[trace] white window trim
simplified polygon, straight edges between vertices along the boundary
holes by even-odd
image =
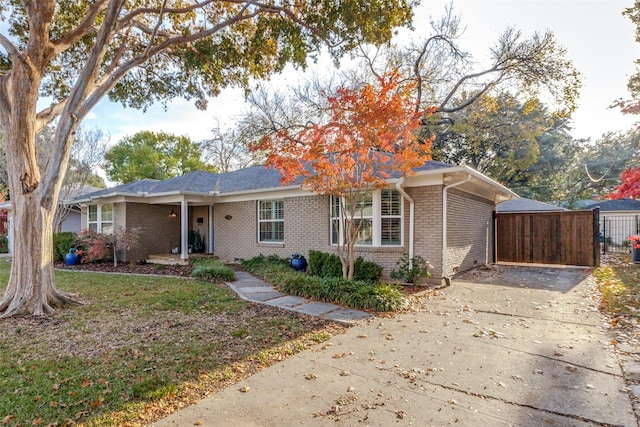
[[[376,248],[396,248],[404,246],[404,228],[405,224],[404,217],[404,197],[400,192],[400,244],[396,245],[382,245],[381,227],[382,215],[381,216],[382,189],[372,191],[372,227],[373,233],[372,244],[355,244],[356,247],[367,248],[375,247]],[[333,223],[335,218],[333,216],[333,196],[329,196],[329,206],[330,218],[329,217],[330,243],[333,247],[339,245],[333,241]],[[344,234],[338,231],[339,244],[344,246]],[[342,215],[338,215],[338,223],[340,230],[343,228],[343,222]],[[344,205],[344,198],[340,199],[340,210]],[[397,191],[391,187],[386,189]],[[387,216],[393,218],[398,216]]]
[[[284,199],[264,199],[258,200],[257,207],[256,205],[257,211],[256,213],[257,217],[257,239],[258,243],[271,244],[280,244],[284,243]],[[260,214],[260,208],[262,202],[283,202],[283,219],[274,219],[262,220]],[[282,240],[261,240],[261,229],[260,224],[267,222],[273,223],[278,222],[282,222],[283,226],[283,236]]]
[[[96,204],[92,205],[87,205],[87,228],[90,229],[90,224],[96,224],[96,232],[102,234],[103,224],[110,224],[113,230],[115,221],[114,220],[114,209],[113,204]],[[102,221],[102,206],[111,206],[112,217],[111,221]],[[96,206],[96,221],[90,221],[90,212],[91,206]]]

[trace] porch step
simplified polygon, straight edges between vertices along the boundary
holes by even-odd
[[[155,254],[151,255],[146,258],[147,263],[155,264],[170,265],[187,265],[190,261],[181,259],[179,254]]]

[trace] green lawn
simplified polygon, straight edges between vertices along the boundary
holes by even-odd
[[[65,309],[50,318],[13,318],[0,321],[0,426],[59,425],[144,425],[173,411],[178,407],[232,384],[260,369],[316,343],[327,339],[340,328],[329,322],[242,301],[223,285],[187,279],[116,275],[80,272],[56,272],[58,288],[79,294],[87,305]],[[4,291],[10,268],[8,263],[0,261],[0,292]]]

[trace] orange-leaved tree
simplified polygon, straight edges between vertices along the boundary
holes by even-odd
[[[608,198],[615,199],[628,198],[637,199],[640,195],[640,168],[631,168],[623,171],[621,174],[622,183],[615,188],[613,192],[608,195]]]
[[[399,74],[394,73],[380,77],[375,84],[366,84],[356,89],[341,87],[332,95],[323,94],[328,106],[321,123],[308,125],[299,130],[281,129],[250,147],[254,151],[263,151],[267,156],[267,165],[280,171],[282,175],[281,181],[283,185],[299,182],[302,187],[318,194],[332,196],[332,216],[337,237],[338,255],[342,264],[343,277],[352,281],[354,272],[354,246],[362,229],[364,212],[369,207],[371,191],[388,186],[387,180],[392,176],[406,176],[413,173],[412,169],[424,164],[430,157],[431,140],[418,140],[418,133],[422,117],[434,111],[415,112],[415,102],[410,98],[414,86],[402,82]]]

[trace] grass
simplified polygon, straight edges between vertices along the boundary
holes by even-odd
[[[640,264],[634,264],[630,262],[629,255],[617,258],[612,262],[595,269],[593,275],[596,278],[601,295],[601,301],[600,308],[609,314],[616,315],[632,316],[636,317],[640,316]]]
[[[54,316],[45,318],[12,318],[0,321],[0,426],[44,425],[129,426],[145,425],[174,411],[178,408],[230,385],[266,366],[328,338],[339,329],[329,322],[242,301],[224,286],[215,283],[186,279],[56,271],[57,287],[80,295],[87,305],[62,310]],[[10,266],[2,261],[0,265],[0,283],[7,283]]]

